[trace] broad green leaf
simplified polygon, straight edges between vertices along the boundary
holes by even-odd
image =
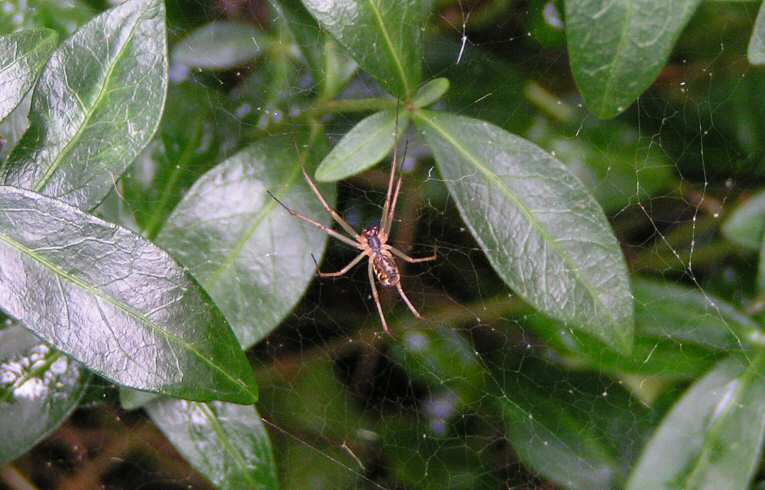
[[[150,140],[159,122],[164,103],[167,83],[167,69],[164,12],[163,2],[159,0],[130,0],[92,19],[56,50],[43,71],[35,89],[31,107],[29,128],[2,168],[2,180],[6,184],[29,189],[52,196],[84,209],[94,208],[114,185],[116,180]]]
[[[755,194],[743,203],[737,207],[733,211],[723,224],[721,230],[724,237],[734,243],[751,250],[759,250],[763,242],[763,233],[765,233],[765,192],[762,191]]]
[[[19,104],[27,93],[33,86],[40,71],[47,61],[56,45],[58,37],[55,31],[48,29],[31,29],[20,31],[0,37],[0,121],[6,118]]]
[[[690,387],[665,418],[645,448],[626,488],[645,490],[672,488],[695,489],[743,489],[747,487],[758,465],[765,427],[765,385],[761,382],[765,370],[765,355],[759,354],[752,360],[734,357],[723,360],[710,372]]]
[[[538,117],[525,135],[567,165],[570,171],[580,179],[607,213],[616,212],[633,203],[645,201],[666,188],[673,182],[672,164],[658,146],[641,139],[638,133],[632,126],[615,122],[591,122],[566,132],[555,127],[546,118]]]
[[[14,459],[27,451],[57,428],[77,406],[86,389],[90,375],[75,361],[41,341],[17,323],[0,331],[0,435],[0,462],[4,463]]]
[[[269,0],[287,24],[301,52],[309,65],[314,77],[321,87],[319,91],[320,97],[326,101],[338,94],[343,85],[350,79],[357,67],[356,63],[338,46],[336,41],[324,32],[300,0]]]
[[[425,20],[423,7],[420,0],[402,0],[395,2],[376,0],[302,0],[304,5],[322,27],[331,33],[350,53],[362,68],[377,79],[386,90],[400,97],[407,99],[413,96],[419,85],[421,78],[422,48],[422,26]]]
[[[175,209],[157,238],[157,243],[170,253],[189,270],[211,296],[231,324],[243,348],[247,349],[269,334],[294,307],[315,275],[315,265],[310,254],[320,257],[328,239],[323,232],[294,218],[282,208],[267,194],[269,190],[288,206],[325,224],[329,224],[329,217],[306,183],[301,171],[301,163],[310,158],[300,138],[286,135],[269,137],[251,145],[211,170],[198,180]],[[321,186],[320,190],[330,204],[334,203],[334,186]]]
[[[257,396],[252,371],[224,317],[184,269],[175,263],[167,253],[132,232],[101,220],[59,201],[25,190],[2,186],[0,192],[0,307],[46,341],[110,380],[133,388],[201,401],[222,400],[238,403],[253,403]]]
[[[154,239],[170,213],[196,179],[216,163],[221,155],[222,132],[228,127],[218,111],[223,105],[223,100],[218,93],[197,84],[181,84],[170,87],[162,122],[155,138],[123,176],[121,194],[133,211],[137,223],[147,238]]]
[[[152,420],[185,459],[196,469],[206,477],[220,490],[261,490],[278,489],[275,464],[268,435],[254,406],[244,406],[218,402],[208,404],[164,398],[149,404],[146,409]]]
[[[448,90],[450,85],[448,79],[444,78],[436,78],[428,82],[421,87],[416,94],[412,102],[413,106],[416,108],[423,108],[439,100]]]
[[[212,21],[190,33],[173,48],[172,58],[174,62],[180,63],[189,67],[214,70],[224,70],[234,68],[254,59],[260,54],[270,41],[265,35],[253,25],[228,21]]]
[[[708,348],[720,350],[732,350],[741,348],[747,336],[756,334],[760,329],[755,322],[728,303],[699,289],[686,287],[671,283],[637,278],[632,281],[632,288],[635,298],[635,321],[636,331],[639,335],[676,340],[684,344],[689,343]]]
[[[561,372],[533,359],[517,359],[494,378],[501,384],[493,395],[493,403],[501,415],[506,437],[521,461],[536,472],[566,488],[579,489],[620,488],[632,458],[643,437],[649,420],[646,411],[623,389],[609,380]],[[526,358],[524,353],[514,353]]]
[[[392,150],[401,134],[405,132],[409,123],[408,112],[402,111],[397,115],[396,110],[389,110],[379,112],[365,118],[348,131],[321,163],[316,172],[316,180],[324,182],[330,182],[337,181],[362,172],[370,168],[382,160]],[[398,127],[396,132],[396,123]]]
[[[565,1],[565,26],[569,57],[574,78],[588,109],[600,118],[611,118],[622,112],[638,98],[653,82],[665,64],[678,37],[701,0],[617,0],[606,2],[598,0]]]
[[[618,244],[601,209],[579,181],[568,172],[564,165],[533,144],[486,122],[450,114],[419,111],[413,114],[416,122],[434,153],[439,170],[466,224],[498,274],[514,291],[543,313],[596,336],[616,350],[629,351],[632,342],[633,320],[633,305],[624,261]]]
[[[750,39],[747,54],[750,64],[759,65],[765,64],[765,4],[760,7]]]

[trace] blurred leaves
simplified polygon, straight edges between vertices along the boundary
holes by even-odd
[[[751,64],[758,65],[765,64],[765,5],[761,6],[750,39],[747,54],[748,59]]]
[[[761,382],[765,357],[760,352],[755,359],[732,357],[722,361],[705,376],[696,382],[673,407],[644,449],[642,455],[629,480],[628,489],[647,489],[673,487],[691,489],[746,488],[756,470],[765,429],[765,387]]]
[[[424,21],[424,8],[419,0],[403,0],[393,3],[376,0],[302,0],[304,5],[322,27],[332,34],[339,43],[344,46],[363,69],[376,78],[386,90],[395,95],[407,99],[413,96],[419,85],[421,78],[421,66],[423,49],[421,25]]]
[[[600,118],[611,118],[622,112],[650,86],[666,62],[675,42],[701,0],[679,0],[671,3],[661,0],[619,0],[604,4],[596,0],[565,1],[565,28],[572,72],[587,108]]]
[[[15,32],[0,38],[0,121],[4,120],[21,102],[24,97],[33,86],[42,67],[46,64],[51,53],[55,47],[58,37],[55,31],[47,29],[32,29]]]
[[[448,79],[444,78],[437,78],[429,81],[420,88],[415,95],[412,104],[415,108],[423,108],[439,100],[448,90],[450,85]]]
[[[214,70],[224,70],[236,67],[254,59],[264,50],[271,41],[268,37],[252,25],[234,22],[222,21],[213,21],[191,32],[173,48],[173,61],[191,68],[196,68]]]
[[[268,436],[259,415],[253,406],[244,406],[218,402],[206,404],[172,399],[162,399],[147,405],[147,413],[184,457],[220,490],[266,490],[279,488],[276,475],[276,469]]]
[[[0,462],[8,462],[23,454],[63,423],[79,403],[86,390],[90,376],[78,363],[44,343],[18,324],[13,324],[7,328],[0,330],[0,435]]]
[[[157,127],[164,103],[167,81],[166,45],[163,3],[157,0],[130,0],[96,17],[56,50],[41,75],[33,96],[30,114],[30,127],[2,167],[3,183],[41,192],[82,208],[94,208],[115,184],[116,180],[149,141]]]
[[[765,192],[760,192],[748,198],[745,202],[735,208],[733,212],[727,217],[721,229],[722,234],[727,239],[749,250],[759,250],[763,242],[763,234],[765,231]]]
[[[536,146],[485,122],[456,115],[420,111],[415,114],[415,121],[433,150],[440,171],[466,223],[496,271],[513,290],[541,311],[598,337],[616,350],[629,351],[632,343],[633,307],[623,257],[602,210],[577,180],[572,179],[562,164]]]
[[[88,215],[64,203],[27,191],[5,186],[0,188],[0,241],[2,245],[0,276],[0,306],[45,340],[110,380],[135,388],[203,401],[220,399],[240,403],[253,403],[257,392],[251,370],[224,318],[186,272],[163,251],[131,232]]]

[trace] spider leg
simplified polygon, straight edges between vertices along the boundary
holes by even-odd
[[[269,191],[267,193],[288,212],[295,217],[320,229],[331,236],[345,243],[358,249],[362,249],[362,246],[357,242],[323,225],[316,221],[304,216],[288,207],[277,198]]]
[[[394,216],[400,189],[402,181],[402,177],[400,175],[396,184],[395,190],[393,194],[392,202],[387,212],[386,218],[383,221],[381,233],[381,237],[382,241],[386,242],[392,228]]]
[[[433,255],[425,257],[415,258],[411,257],[403,252],[392,246],[385,243],[384,247],[403,260],[410,263],[415,263],[431,261],[437,259],[437,249],[435,246]]]
[[[402,298],[408,307],[416,318],[422,320],[423,318],[412,304],[404,292],[402,287],[399,282],[396,286],[399,293]]]
[[[390,333],[382,308],[379,297],[378,291],[376,286],[372,263],[373,262],[369,261],[368,269],[369,279],[371,287],[373,298],[375,302],[385,332],[390,335]]]
[[[324,278],[334,277],[338,277],[344,275],[360,262],[365,256],[365,252],[361,252],[348,264],[339,271],[326,273],[327,272],[321,272],[315,257],[311,254],[312,259],[316,265],[316,271],[318,276]]]
[[[353,237],[357,239],[359,236],[357,232],[343,219],[337,211],[330,207],[319,191],[315,184],[306,171],[303,166],[302,170],[305,180],[324,208],[339,225],[348,233]]]

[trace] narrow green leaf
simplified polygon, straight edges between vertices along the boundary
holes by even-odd
[[[157,238],[157,243],[170,253],[189,270],[211,296],[231,324],[243,348],[247,349],[270,333],[296,304],[315,275],[315,265],[310,254],[320,257],[328,239],[324,233],[297,220],[283,209],[267,194],[268,189],[290,207],[325,224],[329,224],[329,217],[308,187],[301,172],[301,163],[308,159],[307,150],[297,150],[305,144],[290,136],[273,136],[255,143],[218,165],[199,179],[175,209]],[[324,185],[319,189],[331,205],[334,201],[334,187]]]
[[[18,105],[33,86],[42,68],[47,61],[56,45],[58,38],[56,32],[49,29],[32,29],[20,31],[0,37],[0,121],[6,118]]]
[[[409,123],[408,112],[404,111],[397,115],[395,110],[388,110],[379,112],[365,118],[348,131],[321,163],[316,172],[316,179],[323,182],[330,182],[337,181],[362,172],[370,168],[379,162],[390,153],[399,137],[406,131]],[[396,125],[398,121],[398,131],[396,135]]]
[[[222,400],[238,403],[253,403],[256,398],[256,389],[252,371],[231,330],[220,312],[186,272],[163,251],[134,233],[84,213],[62,202],[25,190],[2,186],[0,192],[0,307],[21,321],[37,335],[106,378],[129,387],[201,401]]]
[[[601,209],[579,181],[569,173],[565,166],[535,145],[486,122],[450,114],[419,111],[414,113],[415,121],[433,150],[440,171],[463,219],[500,277],[517,293],[542,312],[598,337],[616,350],[629,351],[632,342],[633,306],[624,260],[617,242]]]
[[[448,79],[444,78],[436,78],[423,85],[417,92],[413,101],[413,106],[416,108],[423,108],[437,101],[448,91],[450,85]]]
[[[172,58],[174,62],[180,63],[189,67],[214,70],[224,70],[236,67],[256,58],[265,48],[270,41],[264,34],[253,25],[228,21],[213,21],[194,30],[179,42],[173,49]]]
[[[758,465],[765,427],[765,385],[761,382],[765,370],[765,354],[759,354],[752,361],[734,357],[721,361],[715,368],[689,388],[668,414],[644,449],[639,461],[630,478],[627,488],[645,490],[672,488],[695,489],[746,489]]]
[[[735,208],[722,225],[721,230],[724,237],[734,243],[750,250],[759,250],[763,242],[763,233],[765,233],[765,191],[761,191],[753,195],[743,203]]]
[[[422,27],[424,20],[424,10],[420,0],[401,0],[394,3],[380,0],[302,0],[305,6],[323,28],[330,32],[350,53],[363,69],[376,78],[386,90],[400,97],[407,99],[413,96],[421,80],[422,44]]]
[[[747,54],[750,64],[759,65],[765,64],[765,3],[760,7],[750,39]]]
[[[8,462],[23,454],[57,428],[77,406],[86,390],[90,376],[78,363],[38,339],[24,328],[17,324],[0,330],[0,435],[0,463]]]
[[[274,490],[279,488],[277,480],[275,464],[268,435],[254,406],[244,406],[218,402],[206,404],[165,398],[149,404],[146,409],[152,420],[190,464],[206,477],[220,490]]]
[[[161,0],[130,0],[92,19],[56,50],[41,75],[33,95],[29,128],[0,171],[4,184],[30,189],[58,198],[78,207],[87,209],[95,207],[114,185],[115,181],[150,140],[158,125],[164,103],[168,76],[167,71],[164,7]]]
[[[638,98],[653,82],[666,62],[675,42],[701,0],[617,0],[605,3],[600,0],[565,1],[565,28],[571,65],[575,80],[587,108],[600,118],[611,118],[622,112]]]

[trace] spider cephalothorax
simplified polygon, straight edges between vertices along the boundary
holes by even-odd
[[[373,297],[385,331],[390,333],[383,313],[375,281],[375,276],[382,286],[391,288],[395,287],[408,307],[417,318],[422,318],[402,289],[399,272],[394,255],[410,263],[424,262],[436,259],[436,255],[420,258],[413,258],[387,243],[392,225],[397,201],[401,185],[401,177],[395,178],[397,164],[394,152],[386,198],[382,214],[381,225],[374,225],[365,229],[359,234],[333,209],[327,203],[312,180],[303,168],[303,174],[306,181],[325,209],[350,237],[329,228],[310,218],[304,216],[289,208],[269,192],[270,195],[292,215],[320,229],[331,236],[361,251],[351,262],[338,272],[326,273],[317,270],[319,277],[337,277],[343,275],[360,262],[364,257],[368,258],[368,271]]]

